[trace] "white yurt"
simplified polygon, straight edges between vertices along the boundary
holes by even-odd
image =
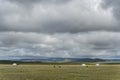
[[[82,66],[86,66],[86,64],[82,64]]]
[[[18,64],[16,63],[11,64],[14,66],[15,66]]]
[[[96,64],[96,66],[100,66],[100,64]]]

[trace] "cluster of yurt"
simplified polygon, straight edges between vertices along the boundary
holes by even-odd
[[[97,66],[97,67],[101,65],[97,63],[97,64],[94,65]],[[82,66],[88,66],[86,64],[82,64]]]

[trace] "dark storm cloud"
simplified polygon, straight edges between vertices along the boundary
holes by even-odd
[[[113,14],[116,18],[120,20],[120,0],[103,0],[102,5],[103,8],[107,9],[111,9],[113,13]]]

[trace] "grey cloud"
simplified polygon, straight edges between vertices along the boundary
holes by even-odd
[[[120,38],[119,17],[119,4],[118,6],[119,0],[115,1],[109,0],[0,0],[0,56],[36,56],[57,57],[107,57],[105,58],[114,57],[120,57],[119,51],[120,47],[120,42],[119,44]]]
[[[45,4],[43,5],[49,4],[50,5],[54,4],[59,5],[60,4],[64,4],[71,1],[72,0],[5,0],[8,1],[11,3],[14,3],[18,5],[27,9],[35,7],[33,6],[38,4],[41,5]]]
[[[15,2],[23,4],[26,4],[31,3],[29,4],[36,3],[43,3],[41,2],[48,3],[52,2],[55,3],[62,3],[72,1],[70,0],[7,0],[10,1]]]
[[[4,54],[6,56],[39,56],[56,57],[104,57],[108,58],[111,57],[120,56],[118,53],[120,48],[120,43],[119,45],[120,37],[120,33],[119,32],[113,33],[115,32],[106,32],[102,31],[104,32],[95,32],[83,33],[71,34],[67,33],[59,34],[51,34],[53,35],[38,33],[34,33],[12,32],[6,33],[8,32],[1,32],[0,35],[0,44],[2,43],[2,45],[0,45],[0,51],[0,55]],[[113,52],[114,50],[114,54]]]
[[[100,3],[101,0],[93,0],[95,1],[87,0],[89,1],[81,0],[59,0],[61,1],[55,0],[34,0],[36,1],[31,0],[27,1],[29,0],[0,0],[0,22],[3,24],[0,24],[0,31],[7,31],[32,32],[51,33],[64,33],[68,32],[73,33],[81,32],[96,31],[104,30],[109,31],[118,31],[120,30],[116,23],[116,21],[109,11],[106,11],[101,8]],[[32,7],[27,7],[27,5],[23,6],[19,5],[20,4],[28,4],[26,3],[30,4],[34,3]],[[49,2],[46,4],[42,3],[44,2]],[[52,5],[50,2],[50,1],[54,3]],[[58,5],[57,3],[62,3]]]
[[[102,7],[106,9],[111,9],[113,13],[114,16],[119,20],[120,20],[120,13],[119,15],[120,11],[120,7],[119,3],[120,5],[120,0],[102,0],[103,2],[102,3]]]

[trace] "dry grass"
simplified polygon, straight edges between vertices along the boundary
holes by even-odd
[[[55,69],[53,66],[54,65],[20,65],[16,66],[8,65],[0,65],[0,80],[120,80],[120,66],[118,65],[105,65],[97,67],[95,66],[84,67],[80,65],[61,65],[61,68],[58,68],[58,65]]]

